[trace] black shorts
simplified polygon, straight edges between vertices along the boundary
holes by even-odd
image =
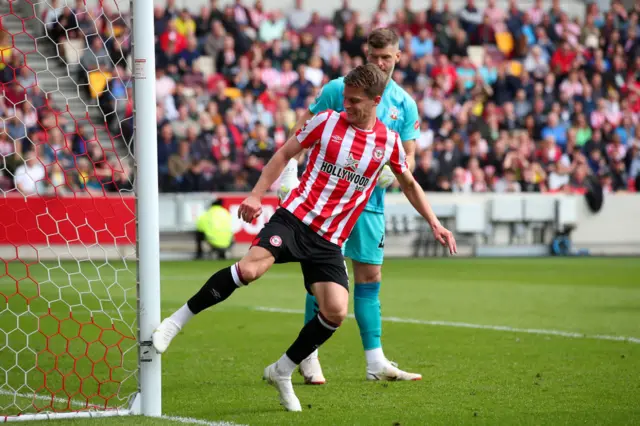
[[[275,259],[275,263],[283,263],[300,262],[304,279],[305,288],[311,295],[311,285],[318,282],[335,282],[349,290],[347,269],[343,255],[339,246],[324,239],[286,209],[279,207],[269,221],[265,225],[253,242],[251,246],[258,246],[266,249],[272,253]]]

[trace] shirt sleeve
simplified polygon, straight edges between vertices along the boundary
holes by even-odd
[[[416,102],[412,99],[408,99],[405,105],[404,121],[401,128],[399,133],[401,141],[404,142],[412,140],[416,140],[420,135],[420,120],[419,116]]]
[[[396,175],[402,174],[408,170],[408,165],[406,159],[406,155],[401,141],[399,135],[396,134],[396,138],[389,162],[391,168]]]
[[[340,101],[344,86],[341,84],[341,80],[334,79],[321,88],[320,92],[315,99],[314,103],[309,106],[309,110],[314,114],[330,109],[336,111],[341,110],[342,106]]]
[[[296,132],[296,138],[303,148],[309,148],[320,140],[327,121],[332,111],[326,111],[316,115],[306,122],[304,126]]]

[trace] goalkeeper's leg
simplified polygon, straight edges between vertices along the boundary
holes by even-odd
[[[387,360],[382,349],[381,335],[382,331],[382,321],[379,295],[381,283],[381,272],[384,255],[385,223],[384,214],[374,212],[364,211],[356,224],[357,232],[352,234],[348,245],[345,250],[345,255],[352,259],[355,284],[354,295],[354,312],[359,328],[367,365],[366,376],[368,380],[420,380],[422,375],[406,372],[398,369],[396,365]]]
[[[396,365],[387,360],[382,349],[381,337],[382,321],[379,296],[384,249],[384,214],[364,211],[355,226],[344,247],[345,256],[352,259],[355,280],[354,299],[354,308],[356,320],[358,324],[367,364],[367,380],[420,380],[422,375],[406,372],[398,369]],[[305,378],[305,383],[321,384],[325,382],[321,367],[316,352],[300,364],[301,373]],[[314,305],[308,296],[305,312],[305,320],[313,316]],[[316,379],[321,376],[321,380]]]

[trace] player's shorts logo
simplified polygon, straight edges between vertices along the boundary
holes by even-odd
[[[380,148],[376,148],[373,153],[373,156],[376,161],[380,161],[383,157],[384,153],[382,149]]]
[[[270,244],[275,247],[280,247],[282,243],[282,238],[276,235],[275,235],[270,238]]]

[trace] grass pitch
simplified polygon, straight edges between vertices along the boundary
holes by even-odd
[[[175,340],[163,358],[163,413],[213,422],[261,425],[308,424],[326,425],[424,425],[425,424],[640,424],[640,345],[637,341],[608,341],[618,336],[640,338],[640,259],[572,258],[572,259],[416,259],[387,261],[383,269],[382,314],[396,320],[383,322],[383,347],[388,358],[399,363],[401,368],[423,373],[423,381],[410,383],[368,383],[365,379],[365,364],[355,319],[349,319],[320,352],[327,386],[303,386],[301,376],[294,376],[294,386],[303,405],[303,413],[284,413],[277,400],[277,391],[261,382],[262,368],[278,358],[301,330],[304,291],[298,264],[276,266],[263,279],[239,290],[226,302],[197,316]],[[23,265],[14,263],[7,266],[11,276],[0,273],[0,362],[6,374],[0,383],[0,406],[4,414],[14,414],[16,407],[48,406],[63,410],[66,400],[96,405],[123,403],[120,398],[136,387],[129,369],[136,364],[137,355],[129,338],[135,308],[135,275],[121,265],[36,265],[26,275],[41,284],[39,295],[26,279],[19,281],[17,293],[15,277],[22,274]],[[212,273],[231,262],[167,262],[162,264],[162,308],[164,318],[188,299]],[[51,302],[53,320],[40,326],[49,337],[38,331],[32,315],[26,315],[26,300],[13,294],[30,294],[30,309],[43,317],[50,305],[45,300],[56,300],[63,291],[66,301],[75,296],[73,321],[65,321],[69,308],[59,302]],[[56,425],[182,424],[171,419],[113,418],[54,422]],[[100,315],[94,315],[95,326],[85,325],[91,319],[80,304],[112,314],[124,312],[112,328]],[[24,394],[41,388],[44,377],[48,387],[39,391],[39,400],[27,396],[15,398],[7,393],[12,389]],[[28,341],[34,351],[13,352]],[[552,334],[572,331],[578,338]],[[499,329],[468,328],[477,326],[505,326]],[[15,332],[17,321],[27,337]],[[66,342],[75,341],[77,346],[67,351]],[[284,312],[261,311],[260,308],[275,308]],[[119,393],[114,383],[125,381]],[[40,366],[24,374],[34,362]],[[117,365],[124,352],[125,363]]]

